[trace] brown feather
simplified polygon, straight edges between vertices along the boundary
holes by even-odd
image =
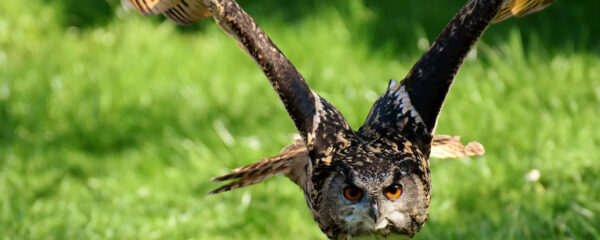
[[[431,147],[431,152],[430,157],[438,158],[442,159],[451,158],[457,158],[470,156],[483,155],[485,152],[485,150],[481,144],[477,142],[472,142],[468,143],[466,147],[461,144],[459,136],[435,135]]]
[[[261,174],[250,175],[244,176],[232,182],[222,186],[208,193],[210,194],[214,194],[232,190],[254,184],[259,183],[268,178],[272,176],[280,174],[288,169],[270,169],[260,173]]]
[[[129,0],[129,2],[140,14],[145,15],[152,14],[154,15],[162,13],[178,4],[181,0]]]
[[[181,0],[177,5],[169,9],[163,13],[163,15],[180,25],[185,25],[190,24],[198,20],[206,18],[211,16],[210,12],[205,5],[201,1],[195,0]]]
[[[556,0],[514,0],[504,6],[492,21],[495,23],[500,22],[512,16],[522,17],[538,11],[548,6]]]
[[[235,181],[218,188],[210,192],[209,194],[214,194],[235,189],[254,184],[259,183],[272,176],[281,174],[287,176],[293,180],[295,176],[291,176],[292,168],[298,165],[296,164],[307,156],[306,148],[301,140],[297,140],[296,142],[286,147],[282,150],[280,155],[269,158],[264,158],[260,161],[252,164],[235,169],[229,174],[211,179],[211,181],[222,181],[236,179]]]
[[[134,9],[143,15],[154,14],[152,15],[162,14],[176,23],[182,25],[186,25],[211,16],[210,12],[201,0],[128,0],[128,1]]]
[[[515,3],[511,10],[512,14],[519,17],[525,16],[532,13],[536,12],[546,7],[556,0],[515,0],[514,3]]]

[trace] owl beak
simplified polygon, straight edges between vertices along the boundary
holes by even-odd
[[[372,203],[371,201],[370,212],[370,216],[373,220],[376,224],[377,223],[378,215],[378,211],[377,204],[374,200]]]

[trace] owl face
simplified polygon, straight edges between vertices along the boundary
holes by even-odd
[[[355,157],[346,159],[345,164],[337,166],[336,174],[331,175],[326,187],[320,215],[338,227],[337,232],[345,233],[345,237],[373,236],[398,237],[412,237],[425,223],[428,211],[430,194],[429,173],[423,170],[423,163],[428,161],[417,149],[412,149],[398,153],[397,149],[386,150],[383,145],[379,145],[375,148],[367,144],[356,149]]]

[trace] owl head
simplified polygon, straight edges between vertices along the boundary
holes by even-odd
[[[387,142],[383,140],[360,143],[347,151],[352,153],[336,163],[331,165],[330,174],[324,182],[322,189],[320,202],[317,215],[324,231],[332,233],[329,237],[338,238],[361,237],[359,236],[411,237],[419,231],[426,221],[430,200],[430,181],[427,158],[422,154],[421,150],[407,141],[400,145],[395,142]]]

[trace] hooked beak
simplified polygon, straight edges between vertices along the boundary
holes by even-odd
[[[370,214],[369,214],[371,218],[372,218],[375,223],[377,223],[378,215],[378,210],[377,205],[375,201],[372,201],[370,204]]]

